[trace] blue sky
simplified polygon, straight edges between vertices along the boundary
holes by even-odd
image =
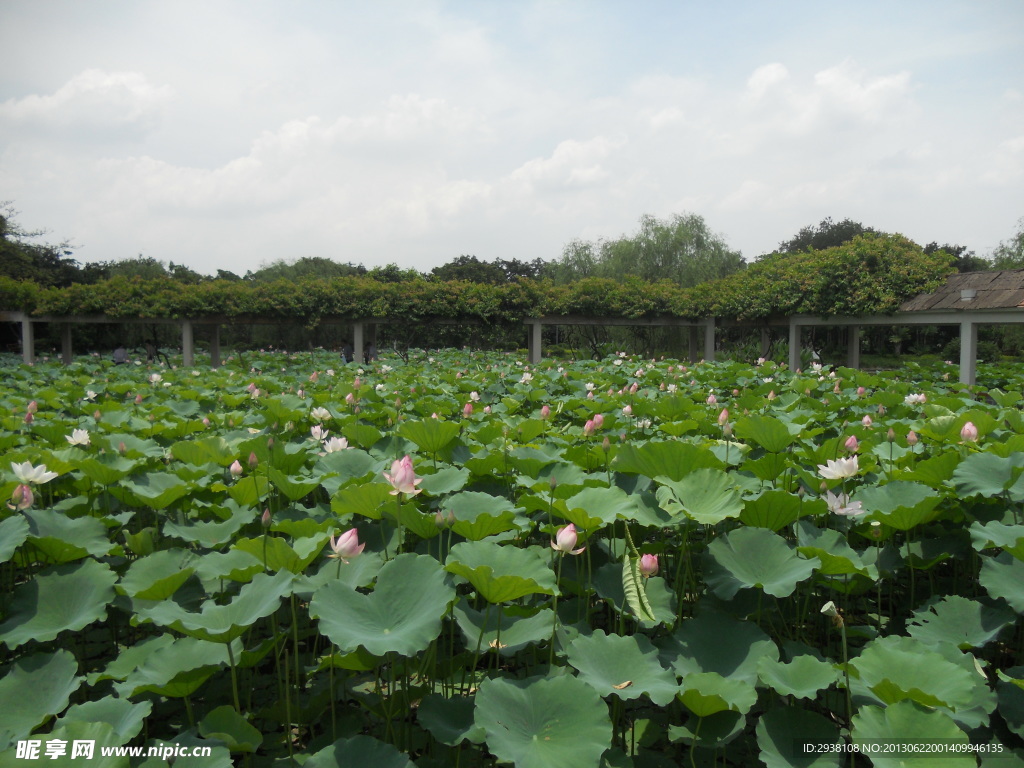
[[[1024,212],[1024,2],[1002,2],[389,2],[147,1],[5,0],[0,5],[0,46],[7,60],[0,74],[0,200],[13,200],[21,224],[76,243],[81,261],[112,260],[143,254],[210,273],[220,268],[242,273],[279,258],[321,256],[373,266],[390,263],[426,270],[465,253],[489,259],[556,259],[569,240],[611,238],[634,231],[642,214],[696,213],[750,260],[827,215],[906,235],[917,241],[963,244],[983,255],[1012,234]]]

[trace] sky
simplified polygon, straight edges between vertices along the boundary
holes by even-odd
[[[1024,3],[1019,0],[928,0],[835,2],[514,0],[349,2],[338,0],[1,0],[0,13],[0,200],[11,202],[23,229],[47,229],[46,242],[71,241],[79,263],[146,256],[212,274],[220,269],[242,274],[281,259],[316,256],[373,267],[389,264],[426,271],[464,255],[493,259],[556,259],[570,240],[613,239],[635,233],[642,215],[696,214],[749,261],[825,218],[852,220],[917,241],[964,245],[982,256],[1013,235],[1024,212]]]

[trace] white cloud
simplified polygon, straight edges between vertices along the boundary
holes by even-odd
[[[612,152],[626,143],[625,138],[613,139],[602,135],[585,141],[567,140],[560,142],[549,157],[531,159],[511,173],[509,177],[512,181],[524,183],[531,189],[550,187],[587,186],[601,181],[609,175],[601,163]]]

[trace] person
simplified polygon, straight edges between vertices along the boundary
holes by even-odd
[[[346,343],[343,347],[341,353],[341,358],[345,364],[352,362],[354,355],[354,349],[352,344]]]
[[[127,364],[128,360],[128,354],[126,349],[123,344],[119,344],[113,353],[113,361],[115,365]]]

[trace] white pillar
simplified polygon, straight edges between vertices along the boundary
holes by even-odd
[[[211,367],[216,368],[220,366],[220,324],[211,325],[212,332],[211,334],[210,349]]]
[[[704,360],[711,362],[715,360],[715,320],[712,316],[704,321]]]
[[[971,321],[965,321],[961,322],[960,345],[960,382],[967,385],[974,385],[976,381],[977,353],[977,324]]]
[[[194,334],[192,321],[187,319],[182,321],[182,340],[183,366],[190,366],[194,365]]]
[[[856,325],[852,325],[848,327],[848,337],[847,366],[856,369],[860,367],[860,327]]]
[[[543,356],[542,345],[542,323],[538,320],[528,321],[529,332],[528,341],[528,359],[531,364],[537,364],[541,362]]]
[[[365,362],[364,353],[364,324],[360,321],[353,323],[352,327],[353,337],[353,361],[361,365]]]
[[[62,361],[64,365],[70,365],[73,358],[71,323],[61,323],[61,337]]]
[[[793,372],[800,368],[801,362],[800,354],[801,350],[801,327],[795,323],[793,318],[790,318],[789,325],[789,369]]]
[[[35,363],[34,342],[34,331],[32,322],[27,316],[23,316],[21,323],[22,327],[22,341],[23,363],[30,365]]]

